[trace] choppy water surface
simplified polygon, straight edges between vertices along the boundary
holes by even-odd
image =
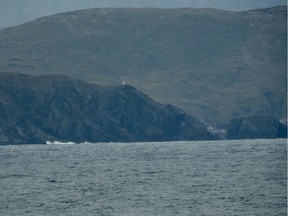
[[[48,145],[4,146],[0,147],[0,215],[78,215],[134,215],[217,215],[222,216],[247,215],[287,215],[287,147],[286,140],[281,140],[256,140],[197,142],[137,143],[123,143],[68,145]]]

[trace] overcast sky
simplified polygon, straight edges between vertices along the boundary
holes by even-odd
[[[20,24],[40,17],[63,12],[96,7],[149,7],[172,8],[181,8],[185,7],[200,8],[215,8],[227,10],[240,11],[261,8],[271,7],[281,5],[287,5],[287,0],[0,0],[0,28],[4,28]]]

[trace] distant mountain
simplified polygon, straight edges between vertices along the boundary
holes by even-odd
[[[147,96],[130,85],[104,87],[69,78],[65,76],[57,75],[51,76],[33,76],[20,74],[6,73],[0,73],[0,144],[23,144],[44,143],[46,141],[103,142],[108,142],[155,141],[182,140],[209,140],[218,138],[211,134],[201,122],[186,114],[181,110],[171,105],[162,105],[152,100]]]
[[[229,124],[226,136],[227,139],[245,139],[266,138],[287,138],[287,126],[281,123],[274,118],[270,116],[262,116],[256,115],[254,116],[244,117],[242,118],[232,119]]]
[[[41,17],[53,14],[70,11],[92,8],[105,8],[130,7],[139,8],[144,7],[155,8],[213,8],[236,11],[241,11],[259,8],[265,8],[282,5],[287,5],[287,0],[240,0],[180,0],[106,0],[51,0],[47,1],[31,0],[0,0],[0,28],[9,27],[23,23]]]
[[[7,72],[18,72],[37,75],[44,74],[62,74],[85,80],[92,83],[115,85],[123,81],[136,87],[158,101],[165,103],[172,103],[199,119],[210,124],[223,125],[227,124],[231,118],[257,114],[271,115],[278,119],[285,117],[287,106],[286,82],[287,74],[287,6],[278,7],[242,12],[231,12],[212,9],[154,9],[144,8],[140,9],[114,8],[82,10],[45,17],[16,27],[0,30],[0,71]]]

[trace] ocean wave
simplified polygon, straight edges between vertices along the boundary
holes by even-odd
[[[46,141],[46,144],[51,145],[59,145],[63,144],[67,145],[76,144],[75,142],[69,142],[71,141],[67,142],[55,141]]]

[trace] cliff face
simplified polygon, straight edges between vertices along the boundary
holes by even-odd
[[[86,141],[93,142],[100,142],[121,141],[125,142],[138,141],[194,140],[216,139],[213,135],[207,131],[206,127],[199,121],[192,117],[186,114],[181,110],[171,105],[162,105],[157,103],[141,92],[129,85],[106,87],[90,84],[63,76],[33,76],[17,74],[0,73],[0,144],[9,144],[44,143],[48,140],[52,140],[82,142]]]
[[[270,116],[252,116],[248,117],[240,118],[236,119],[232,119],[229,124],[226,136],[227,139],[242,139],[265,138],[286,138],[287,136],[287,126],[286,126]]]

